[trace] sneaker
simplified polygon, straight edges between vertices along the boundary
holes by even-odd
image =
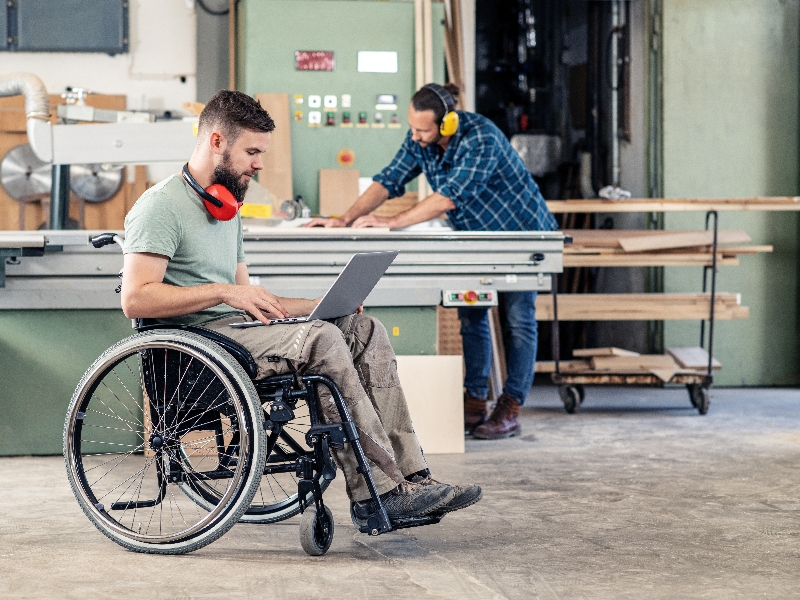
[[[381,495],[380,498],[390,519],[396,519],[422,516],[439,510],[454,498],[455,494],[454,489],[445,484],[421,485],[407,480],[392,490]],[[378,509],[372,499],[367,501],[351,503],[351,515],[355,524],[359,526],[365,525],[370,515]]]
[[[464,486],[459,485],[449,486],[454,490],[455,494],[451,500],[436,511],[440,513],[447,513],[462,509],[477,503],[482,497],[482,491],[481,487],[475,484],[469,484]],[[410,479],[414,483],[425,486],[431,486],[444,485],[435,480],[429,475],[425,476],[417,474]]]

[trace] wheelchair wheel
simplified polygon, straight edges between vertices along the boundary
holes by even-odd
[[[87,371],[73,395],[64,427],[64,455],[69,482],[83,511],[98,529],[115,542],[134,551],[167,554],[187,553],[207,545],[229,530],[246,510],[261,481],[266,455],[262,408],[252,382],[234,358],[217,345],[200,336],[179,330],[155,330],[128,337],[105,352]],[[181,491],[188,486],[214,490],[213,500],[202,507]]]
[[[313,504],[304,510],[300,526],[300,537],[301,545],[305,552],[312,556],[321,556],[327,552],[332,542],[334,533],[334,522],[331,511],[327,506],[323,505],[323,510],[320,514]]]
[[[264,474],[247,511],[240,518],[240,523],[269,524],[290,518],[300,513],[300,506],[298,500],[298,481],[294,469],[283,472],[268,472],[269,468],[276,465],[295,465],[298,458],[311,454],[312,450],[306,443],[305,434],[311,426],[308,404],[303,400],[298,400],[294,410],[295,418],[286,423],[266,461]],[[183,491],[197,503],[208,510],[219,499],[217,490],[201,482],[187,481],[182,487]],[[321,478],[320,485],[323,492],[331,482]],[[314,503],[313,494],[308,494],[307,503]]]

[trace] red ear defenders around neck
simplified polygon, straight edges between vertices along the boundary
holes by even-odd
[[[212,216],[218,220],[223,221],[229,221],[235,217],[243,203],[238,201],[228,189],[220,184],[214,184],[205,189],[196,181],[189,171],[187,162],[182,169],[182,175],[184,179],[188,184],[202,199],[207,209]]]

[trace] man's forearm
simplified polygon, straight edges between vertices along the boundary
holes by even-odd
[[[219,283],[199,285],[188,287],[180,287],[158,282],[149,283],[138,286],[135,291],[124,290],[125,284],[123,279],[122,309],[128,318],[164,318],[184,315],[203,310],[226,302],[227,291],[232,285]]]
[[[456,207],[452,200],[438,193],[433,193],[422,201],[410,209],[396,215],[389,220],[389,227],[392,229],[397,229],[405,227],[430,220]]]
[[[373,182],[370,186],[345,213],[340,217],[348,226],[356,219],[373,211],[389,198],[389,192],[383,185],[377,182]]]

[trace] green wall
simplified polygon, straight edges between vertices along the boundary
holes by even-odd
[[[63,311],[0,311],[0,415],[0,455],[41,454],[60,454],[62,450],[62,433],[66,412],[73,393],[84,372],[99,355],[114,343],[134,333],[130,321],[118,310],[67,310]]]
[[[242,0],[240,4],[239,34],[240,52],[238,87],[249,94],[266,93],[289,93],[292,114],[296,109],[303,111],[303,121],[292,123],[293,193],[303,195],[313,212],[318,209],[318,174],[320,169],[337,169],[336,154],[344,147],[355,153],[354,168],[359,170],[362,177],[373,176],[389,164],[407,134],[407,108],[415,88],[414,38],[414,4],[406,1],[320,0]],[[335,126],[310,127],[307,122],[308,114],[308,94],[333,95],[351,94],[352,108],[337,107]],[[397,111],[381,110],[385,124],[395,112],[401,125],[399,129],[340,128],[342,112],[349,111],[355,124],[359,112],[366,111],[369,124],[375,119],[377,94],[397,95]],[[359,73],[357,69],[357,53],[361,50],[398,52],[398,73]],[[295,52],[299,50],[334,51],[335,70],[331,72],[295,71]],[[444,79],[443,29],[444,5],[436,2],[433,6],[434,28],[434,80],[441,83]],[[293,105],[294,94],[303,94],[304,105]]]
[[[795,195],[799,193],[798,179],[799,108],[800,4],[797,0],[663,0],[663,192],[665,197],[742,197]],[[720,213],[720,229],[745,229],[756,244],[774,244],[774,254],[742,257],[740,267],[721,267],[717,290],[742,293],[742,304],[750,307],[750,320],[718,321],[715,354],[724,365],[715,382],[722,385],[764,385],[800,383],[800,369],[798,347],[798,217],[796,213],[753,213]],[[700,291],[701,269],[669,268],[665,270],[665,292]],[[665,346],[697,345],[700,331],[696,322],[665,322]],[[666,229],[703,229],[705,216],[699,213],[666,214]]]

